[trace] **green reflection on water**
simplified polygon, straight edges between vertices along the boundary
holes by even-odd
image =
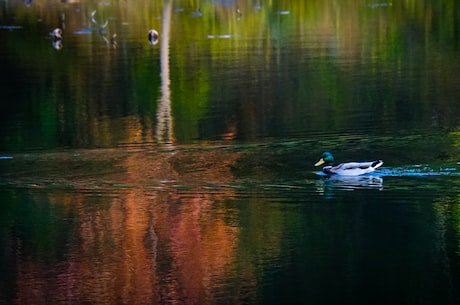
[[[454,1],[408,1],[376,6],[354,1],[346,1],[332,4],[326,1],[278,1],[267,3],[249,2],[243,5],[207,2],[200,7],[202,13],[199,17],[192,15],[198,8],[189,2],[173,2],[169,62],[172,114],[176,141],[184,143],[200,139],[257,139],[261,137],[302,137],[318,133],[364,132],[391,133],[401,130],[453,129],[459,124],[456,104],[459,62],[455,52],[459,45],[454,31],[459,27],[457,13],[445,8],[455,6]],[[29,8],[16,2],[3,8],[16,18],[1,17],[0,24],[20,24],[20,29],[0,32],[5,43],[1,48],[2,67],[9,78],[1,83],[7,101],[2,112],[2,142],[5,148],[111,146],[121,143],[156,142],[152,129],[158,124],[156,117],[161,93],[160,45],[150,47],[146,38],[147,29],[155,28],[161,32],[163,25],[163,4],[159,2],[144,4],[113,3],[106,5],[89,2],[55,4],[45,15],[40,1],[35,1]],[[57,21],[65,25],[62,50],[53,50],[47,35]],[[99,23],[105,20],[109,23],[102,33],[96,31],[90,17],[93,10]],[[116,45],[107,44],[101,36],[117,32]],[[89,34],[76,34],[83,28],[89,28]]]

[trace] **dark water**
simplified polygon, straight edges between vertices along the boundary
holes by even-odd
[[[80,1],[3,1],[0,6],[0,66],[2,71],[0,125],[0,304],[460,304],[460,107],[459,4],[454,1],[194,1],[114,2]],[[350,178],[323,177],[313,165],[325,150],[333,151],[338,161],[384,159],[384,166],[370,175]],[[63,39],[55,42],[48,34],[56,27],[62,28]],[[148,43],[148,29],[158,30],[159,42]]]

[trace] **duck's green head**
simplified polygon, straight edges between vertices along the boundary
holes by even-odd
[[[330,165],[332,165],[334,163],[334,159],[333,154],[327,151],[323,153],[321,158],[315,165],[315,166],[319,166],[323,164]]]

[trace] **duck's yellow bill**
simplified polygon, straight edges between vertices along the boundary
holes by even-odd
[[[315,166],[319,166],[325,163],[324,159],[321,158],[316,164],[315,162]]]

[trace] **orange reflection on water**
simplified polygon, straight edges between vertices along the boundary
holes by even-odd
[[[173,298],[182,300],[187,304],[202,304],[213,295],[213,289],[219,285],[219,281],[225,280],[231,271],[234,259],[239,230],[224,219],[224,211],[214,207],[215,202],[211,195],[198,195],[191,198],[178,198],[172,203],[172,207],[164,209],[155,219],[160,229],[159,241],[167,244],[171,257],[171,263],[168,276],[173,276],[165,286],[161,285],[164,297]]]
[[[126,171],[109,176],[114,183],[131,185],[128,189],[92,191],[86,192],[88,185],[85,180],[75,182],[83,191],[51,192],[47,199],[50,210],[63,210],[71,225],[67,227],[56,225],[52,227],[57,238],[52,242],[56,249],[25,250],[20,241],[15,243],[17,264],[16,293],[17,304],[45,304],[76,303],[101,304],[204,304],[217,303],[218,294],[224,290],[223,285],[234,276],[239,230],[229,209],[220,203],[224,200],[234,196],[233,190],[226,188],[206,191],[204,187],[209,178],[219,186],[232,181],[230,166],[236,161],[237,155],[231,157],[224,152],[214,151],[186,155],[133,153],[122,161]],[[164,181],[193,182],[192,188],[184,190],[167,185],[160,188],[150,187]],[[190,166],[198,170],[190,171]],[[39,242],[27,240],[28,243]]]
[[[155,278],[156,238],[153,227],[152,210],[152,202],[146,199],[140,190],[132,190],[121,199],[115,199],[110,204],[110,208],[106,210],[100,209],[82,215],[80,224],[81,252],[76,258],[82,260],[79,276],[82,282],[80,296],[88,300],[93,304],[109,304],[113,303],[134,304],[152,304],[155,296],[154,286]]]

